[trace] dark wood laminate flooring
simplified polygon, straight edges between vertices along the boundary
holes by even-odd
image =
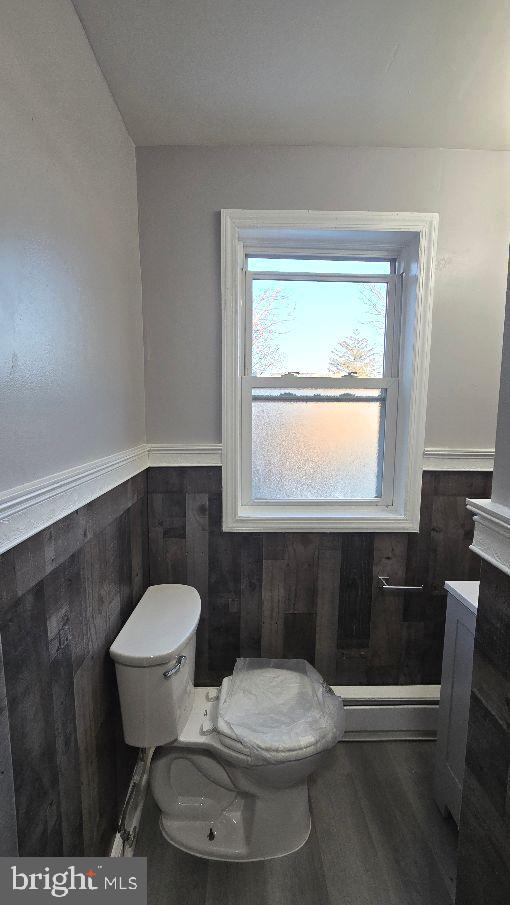
[[[157,809],[149,793],[141,822],[136,854],[148,857],[149,905],[319,905],[451,905],[454,897],[457,835],[453,821],[443,819],[432,798],[434,742],[352,742],[337,745],[329,761],[310,781],[312,831],[307,844],[296,854],[266,862],[234,863],[207,861],[184,854],[166,842],[159,831]]]

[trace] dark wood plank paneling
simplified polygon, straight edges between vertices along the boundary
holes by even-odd
[[[374,537],[374,553],[372,575],[372,602],[370,632],[367,684],[399,684],[399,668],[402,646],[403,598],[402,594],[389,594],[379,588],[379,576],[388,576],[393,584],[403,584],[405,580],[408,535],[380,533]]]
[[[475,778],[468,767],[466,768],[463,785],[463,798],[459,836],[457,880],[455,904],[460,905],[507,905],[510,900],[510,855],[509,820],[502,820],[499,814],[492,806],[483,786]]]
[[[239,655],[240,639],[241,564],[241,538],[239,534],[226,534],[221,529],[221,496],[211,493],[209,504],[209,611],[208,615],[209,637],[209,670],[217,676],[225,675],[231,672]]]
[[[129,531],[131,555],[131,603],[139,600],[149,583],[149,565],[147,499],[145,494],[141,499],[137,500],[129,510]]]
[[[93,854],[96,846],[98,820],[100,812],[98,777],[100,766],[97,761],[96,746],[96,738],[100,727],[103,708],[100,700],[102,687],[101,677],[102,673],[100,655],[93,653],[87,657],[74,677],[74,689],[80,769],[81,791],[81,804],[84,840],[84,854]]]
[[[241,602],[240,625],[240,656],[245,657],[261,657],[262,595],[262,579],[263,543],[261,535],[252,534],[242,538],[241,563]]]
[[[196,644],[197,680],[200,684],[206,684],[208,679],[208,661],[209,639],[208,616],[209,548],[208,520],[209,516],[208,497],[206,493],[191,492],[186,494],[185,504],[186,524],[186,543],[187,583],[198,591],[202,602],[201,616],[198,627]]]
[[[295,658],[301,658],[313,663],[315,650],[315,626],[316,618],[314,613],[284,613],[284,621],[283,657],[292,659]]]
[[[148,539],[146,475],[142,474],[128,481],[0,557],[0,624],[5,684],[0,677],[0,729],[3,763],[0,784],[0,809],[3,817],[2,848],[3,855],[54,855],[107,854],[133,765],[133,753],[123,742],[114,668],[108,654],[108,647],[148,584]]]
[[[469,548],[473,535],[473,518],[466,506],[466,496],[458,496],[437,494],[432,501],[428,577],[428,588],[431,593],[442,593],[444,589],[443,575],[450,576],[452,580],[461,578],[477,580],[481,569],[479,559]]]
[[[420,684],[422,680],[422,654],[424,642],[424,622],[405,621],[402,625],[402,642],[398,684]]]
[[[5,681],[8,705],[16,805],[19,855],[56,855],[62,852],[62,827],[56,745],[54,731],[54,714],[43,584],[42,581],[18,600],[2,630]]]
[[[80,780],[80,771],[74,694],[69,693],[73,686],[73,656],[71,638],[72,631],[69,604],[70,598],[68,592],[72,585],[69,580],[68,563],[64,563],[44,580],[44,590],[53,708],[53,715],[62,820],[62,855],[80,855],[83,851],[83,825],[81,809]],[[69,559],[71,583],[76,574],[75,554]]]
[[[284,586],[284,613],[314,613],[316,608],[316,593],[318,558],[319,534],[297,534],[286,534],[284,551],[285,563]]]
[[[317,583],[316,614],[316,626],[314,659],[315,665],[326,681],[332,684],[336,682],[337,636],[340,584],[341,554],[341,535],[321,534],[319,538]]]
[[[261,640],[261,657],[278,658],[283,656],[284,642],[285,573],[285,565],[284,554],[285,546],[283,536],[269,534],[264,536],[263,542],[262,613]]]
[[[372,534],[345,534],[342,539],[342,558],[340,578],[339,620],[338,629],[338,649],[361,648],[369,647],[372,588],[372,574],[374,550],[374,539]]]
[[[418,585],[423,584],[428,580],[429,568],[429,555],[432,512],[432,506],[435,493],[436,479],[436,474],[431,472],[423,472],[419,532],[409,534],[408,539],[405,583],[411,585]]]
[[[18,851],[16,808],[13,771],[8,706],[4,672],[2,643],[0,638],[0,857],[16,856]]]
[[[419,534],[363,534],[293,533],[237,534],[221,530],[221,468],[199,468],[149,469],[149,531],[151,555],[151,583],[183,580],[202,587],[203,622],[209,626],[208,648],[199,642],[196,681],[207,684],[227,674],[237,656],[289,656],[303,650],[331,684],[439,682],[446,603],[444,580],[454,577],[476,577],[479,565],[468,549],[473,527],[465,506],[466,496],[489,495],[491,474],[467,473],[424,473]],[[205,592],[203,578],[195,578],[195,554],[184,563],[182,513],[187,512],[185,534],[203,550],[208,530],[208,588]],[[386,573],[394,583],[425,584],[422,595],[390,596],[379,592],[376,576]],[[196,525],[193,506],[208,504],[208,524]]]
[[[345,685],[363,685],[367,684],[368,653],[368,648],[349,648],[345,649],[339,648],[337,652],[336,684]]]
[[[482,566],[473,663],[473,675],[462,804],[459,834],[459,861],[456,905],[474,905],[484,901],[493,905],[506,905],[510,899],[510,577],[484,561]]]

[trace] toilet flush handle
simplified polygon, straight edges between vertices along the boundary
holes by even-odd
[[[167,679],[178,673],[183,665],[187,659],[186,655],[179,655],[174,666],[163,672],[163,678]]]

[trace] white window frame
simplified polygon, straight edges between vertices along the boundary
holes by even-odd
[[[223,210],[222,219],[223,392],[223,528],[228,531],[417,531],[419,522],[429,356],[434,267],[438,214],[409,213]],[[251,501],[251,389],[257,386],[305,387],[304,379],[251,377],[251,350],[245,344],[246,331],[250,332],[250,280],[261,278],[261,273],[247,274],[245,263],[247,254],[261,257],[269,254],[396,259],[396,273],[384,278],[389,288],[389,295],[384,377],[380,379],[348,378],[306,378],[306,388],[332,387],[354,388],[386,387],[386,418],[382,498],[362,501]],[[372,281],[372,276],[324,275],[320,279]],[[299,275],[286,273],[284,279],[296,279]],[[270,278],[280,278],[272,271]]]

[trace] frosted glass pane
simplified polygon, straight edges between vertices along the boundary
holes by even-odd
[[[382,377],[383,371],[387,301],[387,283],[325,282],[294,280],[263,279],[253,281],[252,372],[254,376],[277,376],[291,372],[309,376],[339,376],[354,372],[359,377]]]
[[[382,458],[385,400],[384,391],[363,390],[344,392],[337,390],[289,390],[257,389],[252,391],[252,487],[254,500],[353,500],[374,499],[381,496]]]
[[[297,273],[329,273],[361,275],[389,275],[391,271],[390,261],[346,260],[337,260],[317,258],[308,259],[292,258],[266,258],[248,257],[248,270],[255,271]]]

